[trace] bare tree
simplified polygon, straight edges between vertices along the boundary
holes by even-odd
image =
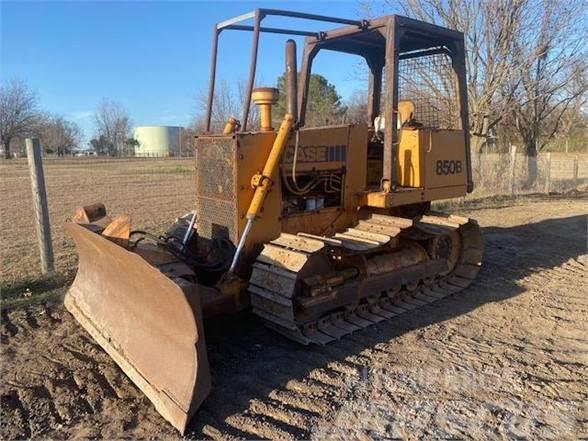
[[[197,134],[203,132],[203,126],[201,131],[196,127],[194,125],[190,127],[184,127],[181,132],[181,138],[180,140],[181,150],[179,153],[182,157],[192,156],[194,151],[194,145],[195,138]]]
[[[464,32],[467,50],[466,55],[469,110],[470,110],[470,132],[473,137],[472,148],[477,151],[481,150],[486,138],[494,126],[502,120],[509,110],[510,98],[506,93],[505,83],[516,85],[515,74],[515,60],[512,55],[518,37],[519,29],[526,0],[409,0],[402,2],[387,0],[383,4],[383,11],[378,9],[379,4],[372,2],[364,2],[364,8],[370,13],[395,12],[425,21],[437,24]],[[448,92],[440,90],[442,95]]]
[[[586,105],[588,101],[588,94],[585,93],[577,96],[569,102],[570,103],[562,114],[557,135],[556,136],[560,139],[564,139],[566,152],[570,151],[570,142],[574,137],[577,141],[583,139],[583,147],[585,151],[588,147],[588,143],[586,141],[586,134],[588,127],[588,109]],[[577,150],[572,147],[572,150]]]
[[[554,1],[550,0],[408,0],[401,2],[388,0],[383,8],[464,32],[467,51],[466,55],[470,128],[473,150],[480,152],[492,133],[501,133],[511,140],[515,136],[524,146],[529,158],[530,183],[536,179],[536,155],[562,128],[562,118],[577,99],[586,94],[586,17],[585,0]],[[379,5],[368,1],[363,7],[373,11]]]
[[[368,100],[367,91],[363,89],[359,90],[355,90],[345,102],[346,111],[345,116],[345,122],[353,124],[365,124],[367,121],[367,112]]]
[[[112,145],[106,138],[104,135],[99,135],[89,141],[89,144],[92,150],[98,155],[109,155],[112,149],[113,151]]]
[[[240,79],[236,84],[232,84],[223,79],[217,82],[215,89],[211,120],[211,131],[216,132],[221,131],[230,116],[240,120],[241,116],[246,83]],[[196,100],[197,108],[197,115],[194,126],[197,133],[202,133],[205,129],[205,115],[207,107],[207,91],[201,91]],[[257,107],[251,102],[249,114],[249,121],[248,128],[253,129],[259,126],[259,113]]]
[[[13,80],[0,86],[0,138],[4,151],[4,155],[7,159],[11,157],[10,144],[12,139],[20,137],[25,137],[34,134],[35,130],[39,121],[38,102],[38,96],[20,80]]]
[[[51,115],[45,115],[41,120],[38,131],[41,139],[44,150],[48,153],[57,153],[58,157],[67,154],[71,154],[73,149],[79,146],[82,138],[82,132],[80,128],[76,123],[67,120],[61,116]]]
[[[514,121],[528,156],[533,158],[548,143],[559,130],[562,119],[566,112],[579,97],[584,97],[588,89],[586,53],[584,43],[587,35],[582,26],[582,19],[578,14],[582,4],[573,1],[563,2],[554,2],[543,0],[528,8],[526,20],[521,39],[517,43],[515,55],[521,80],[511,107]]]
[[[215,89],[212,112],[211,119],[211,130],[216,131],[220,131],[226,122],[231,116],[238,119],[241,112],[242,101],[242,97],[237,88],[231,86],[227,81],[223,79],[217,83]],[[202,113],[205,113],[207,104],[207,97],[206,93],[201,93],[199,100],[199,106]]]
[[[94,114],[94,116],[97,132],[95,140],[101,140],[101,146],[100,150],[106,150],[106,153],[112,156],[128,154],[131,143],[129,141],[131,129],[131,122],[127,111],[118,103],[105,99],[98,106]],[[95,143],[90,142],[93,147]]]

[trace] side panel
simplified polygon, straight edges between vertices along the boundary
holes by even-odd
[[[424,168],[425,172],[424,181],[425,188],[432,189],[443,187],[458,186],[463,185],[465,189],[467,178],[467,166],[463,132],[460,130],[419,130],[421,147],[424,152]]]
[[[423,202],[460,197],[466,195],[467,165],[463,132],[459,130],[446,130],[426,129],[406,130],[401,131],[398,162],[399,179],[403,187],[395,191],[387,193],[380,191],[365,192],[361,200],[361,205],[377,208],[388,208]]]
[[[424,187],[428,189],[464,185],[466,184],[466,165],[465,148],[462,131],[451,130],[420,129],[416,130],[402,129],[400,133],[400,137],[398,151],[397,170],[399,182],[402,187]]]
[[[305,129],[301,129],[299,133],[298,150],[296,165],[296,170],[297,174],[314,170],[328,170],[340,168],[345,166],[350,151],[349,144],[349,138],[350,126],[336,126],[334,127],[322,127]],[[292,168],[295,152],[295,136],[291,136],[281,161],[282,174],[292,176]]]
[[[344,209],[355,212],[359,204],[359,194],[365,190],[367,183],[367,156],[368,134],[367,125],[356,125],[349,128],[349,143],[346,167],[347,171],[346,175],[344,201]]]
[[[256,132],[239,134],[234,136],[202,136],[197,139],[196,158],[196,204],[197,216],[196,225],[199,235],[205,238],[228,238],[236,246],[246,222],[245,216],[254,193],[251,183],[252,176],[262,170],[276,134]],[[263,211],[250,235],[250,243],[264,242],[278,236],[280,232],[279,219],[281,204],[280,178],[277,173],[272,178],[274,185],[265,202]]]
[[[366,187],[368,130],[366,125],[342,126],[305,129],[300,130],[298,157],[296,173],[301,174],[333,170],[344,173],[344,182],[340,207],[332,207],[286,215],[283,212],[283,199],[281,175],[291,176],[295,137],[291,137],[287,149],[282,158],[280,169],[272,179],[274,184],[265,201],[263,210],[245,245],[243,263],[246,267],[247,255],[255,255],[262,244],[275,239],[282,231],[296,233],[302,231],[315,234],[323,234],[327,231],[335,232],[350,226],[356,219],[360,196]],[[254,193],[251,183],[252,176],[262,170],[275,138],[275,133],[254,132],[238,134],[234,136],[203,136],[198,138],[196,159],[197,163],[196,195],[197,227],[200,235],[205,238],[225,237],[236,245],[246,222],[245,216]]]

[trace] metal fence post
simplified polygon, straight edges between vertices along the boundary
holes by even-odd
[[[41,260],[41,270],[44,275],[54,270],[54,262],[48,209],[44,175],[42,164],[41,148],[39,139],[33,138],[34,139],[26,138],[26,145],[27,157],[30,170],[32,194],[36,228]]]
[[[485,170],[484,172],[485,160],[486,158],[484,153],[480,152],[479,152],[477,156],[478,156],[478,164],[479,176],[480,186],[484,186]]]
[[[546,153],[546,169],[545,188],[544,193],[549,194],[551,187],[551,152]]]
[[[511,196],[515,196],[515,174],[516,166],[515,168],[516,160],[516,153],[517,147],[513,145],[511,145],[510,155],[509,172],[509,188]]]

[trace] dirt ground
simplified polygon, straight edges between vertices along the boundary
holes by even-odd
[[[248,314],[207,325],[206,335],[214,389],[192,421],[187,436],[193,438],[369,439],[389,437],[408,439],[486,438],[573,439],[588,437],[588,296],[586,198],[541,198],[493,208],[470,208],[465,213],[481,221],[486,239],[486,257],[477,281],[463,292],[357,333],[325,347],[302,347],[267,330]],[[59,304],[34,306],[2,312],[2,365],[0,435],[2,439],[30,437],[68,438],[174,437],[178,434],[157,414],[149,402]]]
[[[67,277],[75,271],[77,260],[73,243],[67,235],[63,225],[77,206],[103,202],[110,214],[129,213],[134,224],[149,231],[161,230],[177,217],[193,209],[194,193],[194,158],[174,159],[120,159],[76,158],[44,160],[44,168],[56,270]],[[37,277],[39,269],[39,257],[34,227],[30,178],[26,159],[0,161],[0,189],[2,196],[0,200],[0,264],[3,284]]]

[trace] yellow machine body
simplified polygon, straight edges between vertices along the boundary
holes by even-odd
[[[340,205],[307,211],[289,212],[285,209],[283,178],[291,178],[295,147],[295,135],[291,136],[278,168],[271,177],[273,183],[272,188],[266,198],[255,229],[251,233],[245,249],[255,248],[276,237],[282,232],[296,233],[304,231],[314,235],[335,232],[356,219],[362,192],[366,189],[368,129],[365,125],[347,125],[318,128],[300,129],[296,173],[300,175],[316,171],[324,172],[346,170],[346,178]],[[247,221],[246,216],[254,194],[251,184],[251,176],[263,169],[276,136],[276,132],[249,132],[230,136],[214,135],[198,136],[196,145],[197,161],[196,211],[203,214],[195,221],[201,235],[211,235],[222,230],[230,240],[237,244]],[[247,261],[240,265],[247,267]]]
[[[448,188],[447,198],[457,197],[465,195],[466,189],[466,162],[463,130],[417,129],[402,129],[400,133],[400,140],[398,151],[397,167],[400,186],[427,189]]]
[[[78,208],[67,228],[76,243],[80,262],[77,276],[65,299],[65,306],[147,396],[162,415],[182,433],[212,387],[206,347],[204,321],[249,307],[268,327],[301,344],[325,344],[400,314],[467,288],[479,270],[484,244],[475,220],[430,211],[430,201],[460,197],[473,189],[470,169],[464,39],[458,32],[399,16],[391,16],[359,21],[264,9],[217,24],[205,131],[195,139],[196,182],[194,211],[177,219],[166,232],[158,236],[132,229],[130,215],[109,216],[101,203]],[[256,58],[252,62],[241,118],[216,121],[217,132],[212,127],[217,41],[222,30],[250,28],[235,24],[252,18],[258,22],[251,31],[280,33],[280,29],[260,27],[259,22],[267,15],[282,15],[348,25],[317,34],[289,29],[281,33],[306,36],[301,69],[297,70],[295,41],[286,41],[286,81],[287,109],[278,130],[272,128],[272,108],[278,97],[276,88],[253,88]],[[305,123],[312,59],[322,49],[358,55],[367,60],[370,78],[365,123],[309,127]],[[248,129],[251,100],[261,107],[259,126]],[[454,88],[448,99],[439,99],[429,87]]]
[[[366,125],[343,125],[314,128],[300,128],[295,168],[293,168],[296,146],[295,135],[291,136],[278,168],[272,176],[273,186],[266,199],[258,221],[258,227],[253,230],[245,249],[253,249],[274,238],[282,232],[295,234],[301,232],[318,235],[332,234],[357,221],[361,209],[367,207],[386,208],[464,196],[466,192],[465,156],[462,130],[402,129],[397,162],[402,192],[384,193],[376,189],[370,190],[368,172],[381,177],[381,159],[368,159],[368,143],[373,134]],[[197,220],[197,227],[202,235],[225,229],[231,241],[238,242],[247,220],[246,216],[254,194],[251,184],[251,176],[263,169],[277,132],[250,132],[231,135],[204,135],[197,138],[197,212],[204,213]],[[339,204],[312,210],[288,211],[285,179],[291,180],[294,171],[299,177],[311,172],[344,172],[344,183]],[[375,162],[374,167],[368,168],[368,161]],[[214,183],[222,178],[224,182]]]

